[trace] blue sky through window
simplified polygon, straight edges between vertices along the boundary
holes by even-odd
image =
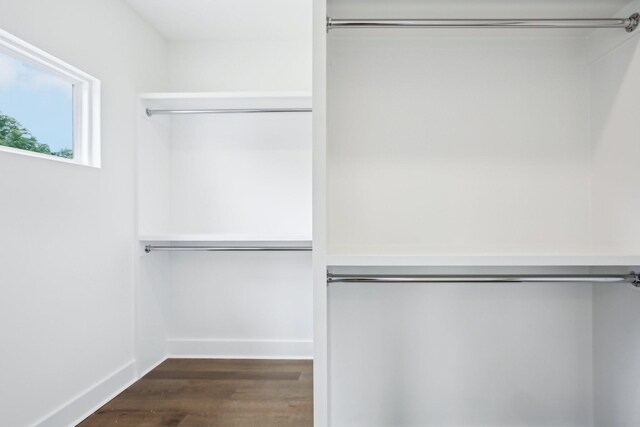
[[[53,74],[30,65],[0,51],[0,113],[15,118],[42,144],[47,144],[53,153],[64,149],[73,149],[73,84]]]

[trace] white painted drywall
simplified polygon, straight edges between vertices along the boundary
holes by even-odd
[[[175,233],[311,236],[311,137],[310,116],[295,118],[285,115],[254,117],[190,117],[172,118],[170,152],[150,158],[141,158],[140,195],[141,200],[140,229],[144,234]],[[155,297],[142,299],[141,315],[156,319],[163,309],[167,314],[168,355],[262,357],[310,357],[312,336],[311,269],[309,254],[187,253],[169,256],[168,266],[154,261],[158,254],[143,255],[140,261],[140,277],[157,277],[156,294],[166,293],[168,299],[158,306]],[[311,1],[273,1],[267,6],[249,1],[242,4],[193,0],[181,5],[167,1],[130,0],[131,4],[169,40],[168,63],[169,89],[174,92],[311,92]],[[160,117],[150,120],[141,117],[141,148],[144,153],[157,142],[164,146],[164,137],[151,136],[163,131]],[[162,335],[157,322],[148,322],[149,332],[158,338]],[[139,288],[153,293],[154,285],[144,284]],[[212,16],[204,26],[202,16]],[[157,344],[150,354],[159,354]],[[256,307],[257,297],[263,304]],[[152,129],[157,119],[158,129]]]
[[[199,40],[255,40],[294,39],[310,31],[309,27],[311,0],[178,0],[125,0],[168,40],[194,41]]]
[[[330,307],[330,425],[338,427],[390,426],[566,426],[583,427],[592,425],[592,313],[590,285],[531,284],[525,285],[495,284],[334,284],[329,287]],[[478,269],[467,269],[469,275]]]
[[[555,253],[622,248],[621,253],[637,253],[638,172],[632,164],[638,153],[638,36],[619,32],[613,39],[583,40],[550,32],[538,37],[526,32],[461,33],[380,31],[331,32],[328,38],[328,253],[348,255],[392,255],[436,253]],[[639,424],[638,398],[639,338],[630,326],[638,322],[639,294],[633,289],[565,285],[521,286],[481,285],[330,285],[328,303],[318,298],[315,311],[329,310],[329,412],[332,426],[462,425],[497,425],[630,426]],[[408,16],[402,11],[433,8],[435,2],[402,2],[396,7],[381,1],[333,1],[330,13],[345,16]],[[538,5],[554,16],[573,7],[567,2],[510,2],[510,7],[531,14]],[[567,15],[614,13],[617,2],[588,2],[585,8]],[[452,8],[434,11],[437,17],[470,16],[476,13],[462,2],[448,2]],[[316,286],[325,286],[320,274]]]
[[[328,425],[329,415],[329,401],[328,324],[328,289],[326,283],[327,263],[326,265],[327,222],[326,218],[327,182],[326,136],[327,130],[326,122],[327,110],[326,106],[327,94],[326,88],[327,78],[327,50],[326,27],[327,5],[325,0],[314,0],[313,7],[313,129],[313,221],[314,249],[312,257],[313,279],[313,315],[314,365],[313,369],[314,425],[323,427]]]
[[[637,403],[640,399],[640,387],[637,380],[640,375],[640,335],[635,327],[640,321],[640,294],[638,289],[630,287],[613,287],[601,285],[594,285],[593,296],[593,318],[594,405],[594,426],[631,427],[640,425],[640,408]]]
[[[637,100],[640,89],[640,34],[611,34],[599,30],[590,38],[591,54],[590,73],[592,168],[593,196],[593,238],[602,246],[617,246],[629,251],[640,250],[637,236],[640,231],[640,221],[638,221],[640,177],[640,171],[635,165],[635,161],[640,155],[640,135],[637,130],[640,119],[640,105]],[[594,420],[595,426],[628,427],[640,425],[640,387],[637,380],[640,376],[640,335],[635,327],[640,321],[640,293],[637,289],[596,285],[593,292],[594,334]],[[640,2],[636,1],[618,16],[626,16],[640,9]]]
[[[171,122],[170,117],[155,117],[151,121],[145,114],[145,104],[138,102],[135,116],[138,124],[136,143],[137,152],[136,177],[136,210],[137,234],[144,234],[153,230],[169,230],[170,194],[166,189],[170,187],[170,146]],[[166,316],[169,275],[170,254],[162,253],[152,257],[146,255],[143,248],[145,243],[141,242],[137,246],[135,270],[136,289],[135,302],[135,330],[136,362],[139,373],[143,374],[166,358]]]
[[[307,113],[251,114],[182,116],[173,118],[171,131],[170,176],[170,232],[202,234],[241,234],[257,236],[272,235],[311,236],[311,115]]]
[[[169,1],[129,0],[150,22],[154,22],[169,41],[169,74],[170,90],[179,92],[190,91],[311,91],[312,59],[312,0],[278,0],[267,2],[253,0],[212,2],[204,0],[190,0],[184,5]],[[204,25],[202,16],[211,16]],[[190,11],[183,10],[192,7]]]
[[[171,255],[167,318],[168,351],[170,355],[193,356],[240,357],[307,358],[311,356],[312,344],[312,314],[311,254],[307,252],[221,253],[175,253]]]
[[[23,1],[1,0],[0,27],[102,80],[102,169],[95,169],[0,152],[0,265],[0,327],[2,340],[0,358],[3,367],[0,371],[0,416],[4,425],[23,426],[45,419],[43,425],[69,425],[134,378],[133,313],[133,283],[135,96],[137,92],[162,89],[166,71],[166,42],[120,0],[95,0]]]
[[[169,42],[169,64],[170,90],[175,92],[220,91],[311,91],[312,25],[312,0],[224,0],[220,1],[198,0],[126,0],[142,17],[153,25]]]
[[[617,247],[636,252],[640,249],[640,244],[636,237],[640,231],[638,186],[640,182],[640,170],[636,168],[634,160],[640,157],[640,135],[637,130],[640,119],[640,105],[637,94],[640,93],[640,33],[636,33],[629,37],[626,33],[612,40],[607,33],[600,33],[591,40],[591,45],[600,49],[592,49],[592,61],[589,65],[590,115],[591,148],[592,156],[591,170],[592,182],[592,230],[594,242],[603,247]],[[640,11],[640,2],[635,2],[635,7]]]
[[[311,69],[312,65],[311,34],[306,36],[288,40],[264,40],[260,39],[244,40],[174,41],[169,43],[169,74],[170,90],[179,92],[188,91],[311,91]]]
[[[170,280],[170,268],[171,258],[169,253],[159,253],[149,256],[145,253],[143,247],[146,242],[138,245],[137,252],[135,299],[135,347],[136,367],[139,374],[143,375],[164,360],[167,355],[166,335],[168,297],[167,296]]]
[[[203,244],[204,236],[220,236],[219,240],[234,240],[223,236],[245,236],[250,240],[274,240],[270,235],[311,240],[311,116],[308,112],[282,114],[255,114],[139,117],[139,158],[140,228],[144,234],[194,236]],[[163,354],[162,341],[167,338],[167,355],[182,357],[311,357],[312,337],[311,257],[309,253],[190,252],[144,254],[140,252],[139,291],[147,295],[139,299],[138,310],[146,325],[140,336],[150,337],[144,363],[145,370]],[[263,101],[284,107],[287,99],[265,97]],[[161,155],[143,155],[152,152],[156,144]],[[231,96],[227,102],[242,102]],[[163,100],[164,105],[171,106],[171,100]]]
[[[328,254],[505,253],[550,253],[582,251],[589,246],[590,172],[588,113],[588,75],[586,67],[586,42],[580,38],[483,37],[483,33],[465,33],[465,37],[394,33],[385,38],[355,32],[330,32],[328,66]]]

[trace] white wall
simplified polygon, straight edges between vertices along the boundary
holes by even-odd
[[[167,318],[168,355],[173,356],[186,356],[240,358],[308,358],[312,355],[312,317],[311,254],[306,252],[222,253],[199,253],[175,253],[171,255]]]
[[[637,194],[640,181],[640,170],[635,167],[634,159],[640,158],[640,137],[637,124],[640,120],[640,106],[637,95],[640,91],[640,32],[612,34],[601,30],[590,39],[589,87],[590,95],[590,132],[592,159],[591,166],[592,184],[593,239],[601,247],[618,247],[630,251],[640,251],[640,244],[636,237],[640,231],[640,222],[637,215],[640,208],[640,199]],[[628,16],[630,12],[640,10],[640,1],[637,1],[620,16]]]
[[[589,245],[590,160],[588,138],[588,75],[585,67],[586,44],[583,38],[494,37],[483,34],[444,37],[435,33],[391,33],[386,37],[344,30],[331,32],[328,41],[328,245],[330,254],[492,253],[536,253],[584,251]]]
[[[172,233],[213,233],[291,235],[311,235],[311,133],[309,117],[303,119],[286,124],[287,117],[253,117],[243,125],[243,118],[187,117],[172,120],[170,172],[171,192],[153,199],[167,204],[172,219],[164,222]],[[174,356],[226,357],[310,357],[312,337],[312,298],[310,253],[268,253],[194,253],[172,254],[168,265],[163,267],[171,280],[157,279],[156,293],[165,293],[167,355]],[[267,16],[256,17],[254,13],[235,15],[233,5],[215,17],[226,24],[218,29],[180,30],[171,22],[159,22],[169,37],[168,54],[169,90],[176,92],[310,92],[312,79],[311,0],[300,0],[293,9],[287,2],[272,2]],[[158,253],[141,258],[141,274],[152,277],[150,269]],[[141,216],[140,228],[145,234],[154,232],[152,223],[159,226],[163,221],[145,221],[154,213]],[[153,185],[141,185],[141,197],[162,190],[163,184]],[[213,13],[214,6],[205,2],[191,2],[194,8]],[[157,314],[160,308],[141,307],[141,313]],[[157,323],[147,322],[150,330],[157,332]],[[261,23],[255,28],[246,28],[257,19]],[[268,20],[281,27],[276,32]],[[148,292],[155,286],[143,285]],[[149,5],[139,0],[138,6]],[[285,18],[280,23],[274,17]],[[232,125],[240,120],[241,126]]]
[[[226,234],[260,236],[301,236],[311,239],[311,115],[304,113],[289,114],[215,115],[174,117],[172,122],[170,164],[170,230],[175,233]]]
[[[239,18],[231,12],[225,26],[207,38],[186,38],[170,39],[169,48],[169,89],[176,92],[219,91],[242,91],[246,92],[259,91],[311,91],[312,69],[311,0],[298,0],[300,5],[291,10],[286,2],[274,2],[266,16],[260,17],[261,25],[256,25],[257,29],[246,29],[252,19],[248,17]],[[278,35],[274,35],[273,26],[282,28]],[[225,15],[219,11],[215,14],[220,17]],[[306,27],[300,23],[309,22]],[[260,34],[259,28],[263,30],[264,34]],[[279,17],[286,20],[279,21]],[[271,23],[265,26],[265,22]]]
[[[215,0],[126,0],[170,41],[169,50],[170,91],[311,91],[312,0]]]
[[[590,38],[591,56],[590,69],[592,169],[593,183],[593,237],[601,246],[616,246],[637,252],[640,248],[637,236],[640,231],[638,190],[640,182],[640,171],[634,163],[640,155],[640,135],[637,130],[640,119],[640,105],[638,101],[640,86],[640,34],[611,34],[605,31],[599,31]],[[640,425],[640,386],[637,380],[640,376],[640,334],[635,326],[640,323],[640,291],[629,287],[594,286],[594,418],[596,426],[627,427]],[[626,16],[640,9],[640,2],[636,1],[617,16]]]
[[[67,425],[134,378],[133,317],[133,276],[134,192],[135,92],[162,89],[166,70],[166,46],[162,38],[119,0],[64,0],[52,1],[24,0],[1,0],[0,27],[102,80],[102,169],[95,169],[0,152],[0,265],[0,331],[0,358],[3,368],[0,372],[0,417],[4,425],[19,426],[30,425],[52,414],[42,425]]]
[[[331,287],[331,416],[333,426],[380,426],[419,425],[423,426],[474,425],[530,426],[557,425],[581,427],[592,425],[591,342],[591,286],[527,285],[428,285],[363,285],[336,285]]]
[[[640,323],[640,290],[630,287],[609,287],[601,285],[594,285],[593,296],[594,336],[593,340],[594,350],[594,425],[612,427],[632,427],[640,425],[640,407],[637,403],[640,399],[640,386],[637,381],[640,376],[640,334],[635,326]]]
[[[213,240],[233,240],[236,235],[251,240],[311,240],[311,115],[295,114],[235,115],[205,115],[185,117],[140,117],[139,159],[140,229],[145,235],[154,235],[209,236]],[[150,338],[139,346],[145,360],[141,361],[141,369],[148,369],[163,357],[252,357],[285,358],[310,357],[312,349],[312,318],[311,257],[308,252],[234,253],[209,252],[157,253],[145,254],[140,252],[138,313],[141,318],[140,338]],[[309,98],[297,97],[282,99],[267,98],[255,100],[277,107],[309,105]],[[226,103],[242,103],[242,99],[231,98]],[[155,147],[163,152],[158,156]],[[166,339],[166,353],[162,346]]]
[[[170,90],[179,92],[188,91],[311,91],[311,72],[312,62],[311,35],[305,37],[291,40],[222,40],[200,41],[172,41],[169,45],[169,72]]]
[[[637,253],[639,173],[632,160],[638,158],[638,35],[617,31],[614,39],[595,43],[553,32],[538,37],[531,34],[489,31],[480,35],[452,32],[378,31],[331,32],[328,38],[328,254],[388,254],[485,252],[553,253],[589,250],[593,241],[597,250],[622,245],[624,253]],[[329,360],[330,418],[334,426],[457,425],[497,425],[630,426],[639,424],[637,377],[640,373],[637,325],[640,293],[629,287],[612,288],[568,285],[335,285],[329,287]],[[403,5],[434,2],[401,2],[397,8],[386,2],[353,2],[361,7],[350,14],[338,6],[330,12],[345,16],[398,15]],[[461,16],[442,7],[440,17]],[[509,2],[516,9],[536,2]],[[322,275],[316,286],[325,289]],[[467,8],[461,15],[478,13]],[[324,308],[319,298],[315,310]]]
[[[592,425],[592,290],[590,285],[544,284],[334,284],[329,287],[330,307],[330,413],[332,426],[527,426],[566,426],[583,427]],[[426,273],[455,273],[478,274],[478,268],[457,271],[433,270]],[[522,267],[510,270],[522,272]]]

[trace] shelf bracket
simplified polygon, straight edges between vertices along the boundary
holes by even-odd
[[[640,274],[633,272],[629,273],[634,276],[634,277],[631,283],[634,287],[639,288],[640,288]]]
[[[628,18],[629,20],[629,25],[624,29],[629,33],[633,32],[636,28],[637,28],[640,23],[640,13],[634,13]]]

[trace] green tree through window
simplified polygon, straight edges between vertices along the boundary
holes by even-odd
[[[35,137],[14,118],[0,113],[0,145],[29,151],[61,157],[69,159],[73,159],[73,150],[65,148],[53,153],[48,145],[39,143]]]

